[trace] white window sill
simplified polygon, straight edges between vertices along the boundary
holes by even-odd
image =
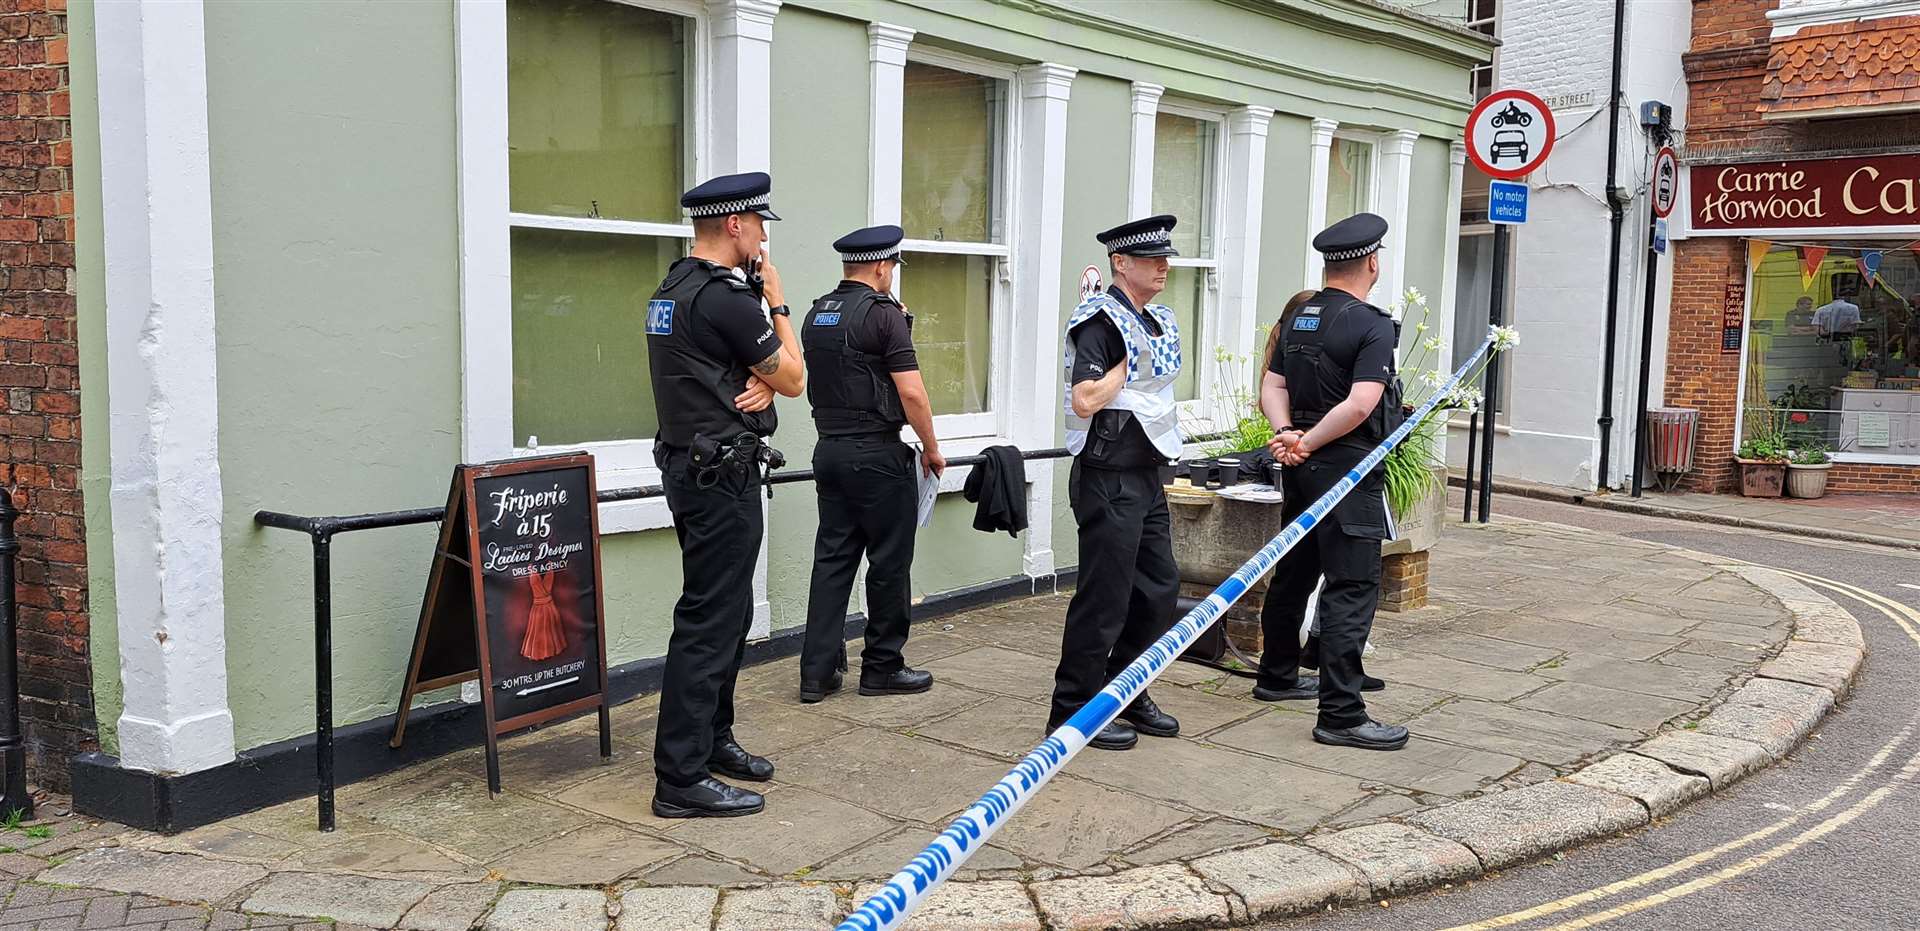
[[[1830,457],[1835,463],[1911,466],[1920,467],[1920,454],[1904,454],[1874,451],[1870,452],[1851,451],[1832,453]]]

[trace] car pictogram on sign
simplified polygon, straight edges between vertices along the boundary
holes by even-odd
[[[1489,146],[1488,160],[1496,165],[1509,157],[1516,161],[1524,164],[1528,160],[1529,148],[1525,134],[1518,130],[1500,130],[1495,132],[1493,140]]]

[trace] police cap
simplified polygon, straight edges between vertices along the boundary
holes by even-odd
[[[903,264],[900,247],[904,234],[902,228],[896,225],[882,225],[860,229],[841,237],[832,244],[844,263],[862,263],[892,259]]]
[[[1363,258],[1381,248],[1381,241],[1388,232],[1388,222],[1374,213],[1360,213],[1338,221],[1314,237],[1311,245],[1328,262],[1340,262]]]
[[[680,202],[691,218],[699,219],[751,212],[771,221],[780,219],[770,208],[770,176],[763,172],[751,172],[717,177],[700,184],[682,195]]]
[[[1177,224],[1177,219],[1171,215],[1159,215],[1129,222],[1097,234],[1096,238],[1106,247],[1109,254],[1120,254],[1145,257],[1170,256],[1178,255],[1170,240],[1171,231]]]

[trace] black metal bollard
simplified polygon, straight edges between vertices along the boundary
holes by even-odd
[[[18,512],[7,489],[0,486],[0,771],[0,816],[9,816],[17,811],[22,820],[33,818],[34,802],[27,789],[25,751],[20,718],[16,637],[17,628],[16,559],[20,546],[14,530]]]

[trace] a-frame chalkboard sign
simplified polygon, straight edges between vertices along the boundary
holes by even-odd
[[[390,745],[400,747],[413,698],[419,693],[478,679],[482,685],[488,783],[492,793],[501,792],[498,735],[592,709],[598,709],[601,756],[612,756],[606,698],[606,652],[595,472],[591,454],[570,453],[455,467]]]

